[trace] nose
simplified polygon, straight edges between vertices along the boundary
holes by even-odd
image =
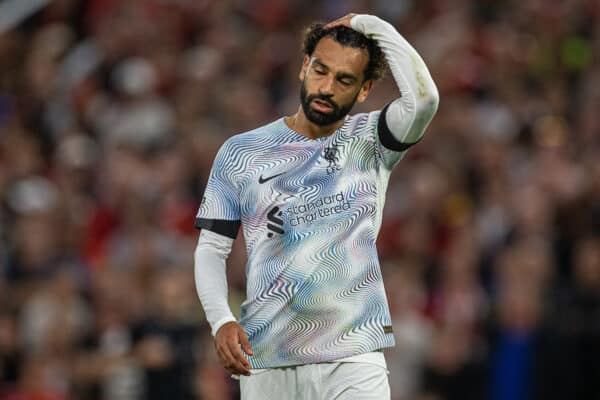
[[[319,89],[319,93],[322,95],[332,95],[333,93],[333,84],[334,80],[332,76],[328,76],[324,79],[323,79]]]

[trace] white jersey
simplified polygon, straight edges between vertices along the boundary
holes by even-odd
[[[376,249],[376,239],[381,223],[385,194],[390,171],[404,153],[390,150],[382,145],[378,125],[380,111],[370,113],[347,117],[342,127],[328,137],[312,140],[288,128],[283,118],[255,130],[231,137],[221,148],[215,160],[196,220],[196,227],[209,230],[234,238],[241,223],[247,247],[247,300],[242,304],[241,323],[248,335],[254,354],[248,358],[254,369],[329,361],[369,352],[394,345],[390,316]]]
[[[329,136],[312,140],[290,129],[282,118],[250,132],[234,136],[225,142],[215,160],[196,220],[196,227],[235,239],[241,223],[247,247],[247,298],[242,305],[240,322],[248,335],[254,355],[247,357],[253,369],[267,368],[341,360],[356,360],[356,356],[394,345],[392,326],[376,249],[376,239],[380,228],[389,174],[409,146],[419,140],[437,109],[439,98],[436,87],[421,57],[389,23],[371,15],[355,15],[350,21],[352,28],[375,40],[384,52],[395,81],[402,95],[380,111],[347,117],[341,127]],[[196,266],[197,287],[214,334],[221,324],[234,318],[226,305],[226,280],[219,256],[203,251],[201,235]],[[202,255],[211,259],[213,288],[200,284]]]

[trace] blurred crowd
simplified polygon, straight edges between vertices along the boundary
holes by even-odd
[[[422,54],[442,94],[440,108],[423,141],[413,148],[392,175],[378,243],[397,345],[386,351],[393,400],[546,399],[599,399],[600,395],[600,4],[597,0],[83,0],[54,0],[10,30],[0,33],[0,400],[130,399],[236,399],[238,386],[218,363],[209,330],[195,292],[193,276],[194,218],[216,150],[229,136],[296,112],[299,98],[300,39],[303,27],[315,20],[327,21],[351,12],[373,13],[393,23]],[[236,313],[245,291],[243,238],[239,235],[228,263],[231,304]],[[377,110],[399,94],[389,74],[355,112]]]

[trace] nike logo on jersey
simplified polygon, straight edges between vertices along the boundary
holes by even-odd
[[[287,172],[283,172],[266,178],[263,178],[262,173],[258,180],[259,184],[262,184],[268,181],[286,173]]]

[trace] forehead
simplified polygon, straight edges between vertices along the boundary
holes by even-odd
[[[352,74],[361,78],[367,66],[369,56],[367,50],[358,48],[344,46],[329,37],[323,37],[318,43],[311,57],[317,58],[335,72],[343,72]]]

